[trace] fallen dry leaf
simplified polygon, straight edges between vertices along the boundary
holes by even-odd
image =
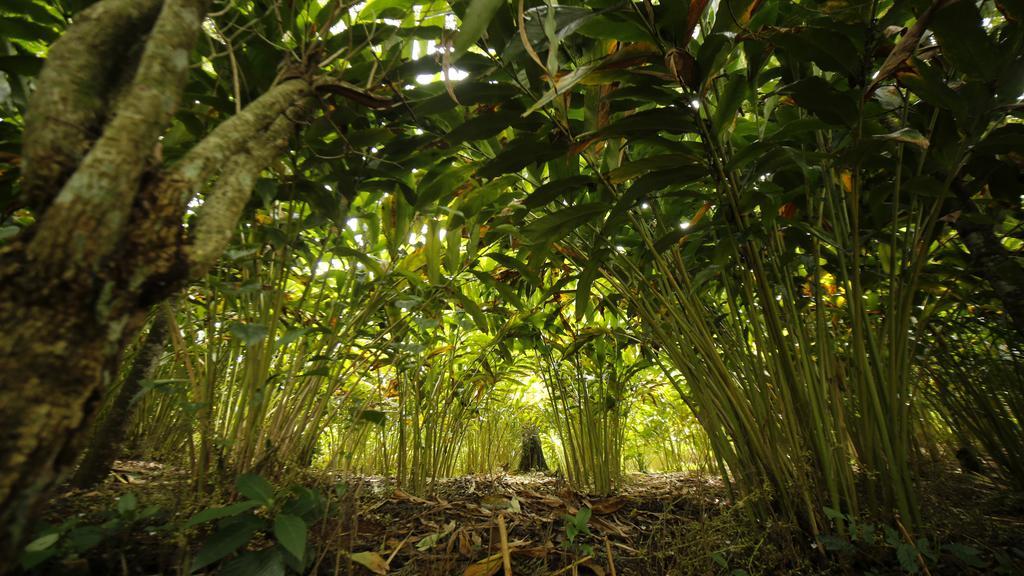
[[[507,510],[511,508],[511,501],[509,498],[499,495],[488,495],[481,499],[480,503],[484,508],[492,510]]]
[[[365,551],[351,554],[351,559],[355,562],[365,567],[375,574],[384,575],[388,573],[389,567],[388,563],[377,553],[369,551]]]
[[[446,536],[454,529],[456,525],[455,521],[451,521],[440,531],[431,533],[421,538],[416,544],[416,548],[421,551],[425,551],[436,545],[442,538]]]
[[[502,566],[502,554],[496,554],[468,566],[462,576],[493,576]]]
[[[461,527],[458,532],[458,545],[459,551],[461,555],[467,557],[471,555],[472,551],[470,544],[470,540],[465,529]]]
[[[623,498],[617,496],[602,499],[591,503],[591,509],[598,514],[608,514],[616,512],[624,506],[625,502]]]
[[[432,504],[432,502],[416,496],[407,493],[400,489],[396,488],[394,492],[394,498],[420,504]]]

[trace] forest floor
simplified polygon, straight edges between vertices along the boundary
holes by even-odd
[[[745,503],[729,503],[724,485],[717,478],[683,473],[630,475],[626,487],[610,497],[594,497],[572,491],[561,478],[544,474],[467,476],[439,481],[431,498],[421,498],[395,488],[393,481],[379,477],[304,476],[300,483],[328,492],[341,481],[347,486],[344,497],[328,507],[325,519],[311,528],[309,538],[317,552],[312,574],[475,575],[502,574],[505,557],[516,575],[568,574],[610,576],[673,574],[877,574],[1024,574],[1024,499],[975,475],[966,475],[943,465],[934,467],[923,482],[925,525],[911,554],[894,528],[876,525],[874,538],[827,535],[821,539],[825,552],[790,525],[758,526],[744,511]],[[103,526],[102,537],[85,553],[54,558],[38,567],[35,574],[177,574],[209,534],[182,526],[200,507],[193,503],[187,472],[150,462],[119,461],[107,482],[90,491],[67,490],[54,499],[40,520],[54,524],[71,522],[80,526]],[[146,520],[117,524],[119,499],[130,492],[140,511],[149,508]],[[593,510],[584,532],[568,543],[569,518],[585,506]],[[249,543],[250,549],[268,545],[258,537]]]

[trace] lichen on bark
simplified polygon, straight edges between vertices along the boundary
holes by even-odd
[[[40,87],[31,109],[46,110],[47,102],[72,102],[82,87],[95,82],[85,120],[89,129],[67,132],[67,142],[56,145],[44,112],[38,112],[24,141],[34,156],[27,161],[34,188],[32,200],[43,217],[30,232],[0,248],[0,371],[5,381],[0,396],[0,520],[0,574],[16,558],[38,504],[67,475],[81,449],[86,428],[95,416],[99,398],[115,376],[123,348],[140,330],[151,307],[166,298],[215,261],[234,228],[260,171],[287,149],[288,139],[311,105],[311,82],[301,78],[284,81],[237,115],[219,125],[177,168],[150,165],[153,147],[167,127],[182,96],[188,73],[188,55],[199,34],[205,0],[101,0],[71,26],[65,38],[133,38],[145,42],[139,62],[114,57],[108,65],[81,53],[97,44],[65,42],[51,53],[40,79],[52,82]],[[198,217],[192,243],[183,227],[186,201],[208,186],[207,176],[216,178],[208,193],[219,214]],[[59,72],[84,61],[73,83],[62,82]],[[110,78],[132,78],[115,99]],[[149,31],[144,15],[157,19]],[[116,15],[102,21],[86,15]],[[55,146],[62,152],[46,157]]]
[[[30,100],[23,147],[23,204],[38,210],[43,210],[92,145],[110,111],[108,104],[119,77],[120,57],[140,41],[151,28],[161,6],[161,0],[107,0],[93,5],[77,16],[75,25],[50,48],[48,62],[37,79],[37,89]]]

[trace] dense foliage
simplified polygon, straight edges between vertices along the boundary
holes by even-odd
[[[1024,127],[1024,5],[1017,1],[915,0],[467,1],[370,0],[366,1],[214,2],[203,21],[181,97],[147,161],[161,174],[187,164],[215,131],[301,76],[316,89],[281,133],[287,140],[234,195],[218,192],[221,180],[196,180],[185,197],[184,233],[203,240],[204,222],[226,217],[225,242],[202,248],[221,258],[149,305],[170,337],[144,369],[130,369],[145,347],[140,337],[126,338],[121,384],[105,387],[105,405],[124,422],[125,450],[192,467],[197,494],[238,473],[284,475],[309,466],[394,476],[413,493],[429,493],[436,478],[515,466],[523,429],[540,429],[549,456],[576,486],[603,494],[617,489],[626,470],[703,469],[719,473],[757,519],[791,521],[813,537],[868,514],[913,530],[921,516],[915,482],[919,462],[967,449],[981,453],[1001,479],[1023,489],[1024,269],[1021,264]],[[33,134],[88,118],[45,118],[29,104],[46,81],[48,49],[91,1],[6,0],[0,10],[0,249],[11,254],[44,233],[50,209],[31,178],[21,178]],[[108,101],[126,97],[114,82]],[[140,54],[118,54],[130,68]]]

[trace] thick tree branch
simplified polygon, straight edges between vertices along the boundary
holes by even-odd
[[[161,0],[104,0],[87,9],[77,16],[75,23],[49,50],[46,64],[36,82],[38,87],[29,104],[23,147],[23,203],[36,210],[43,210],[87,152],[99,133],[108,112],[108,98],[124,53],[150,30],[161,6]]]
[[[191,230],[191,241],[187,251],[188,267],[192,278],[201,277],[216,261],[230,242],[242,212],[251,195],[259,173],[276,158],[287,150],[288,139],[294,128],[294,119],[305,115],[304,109],[310,102],[306,99],[274,121],[264,136],[252,141],[242,153],[236,155],[225,167],[219,179],[207,196],[204,204],[197,215],[195,224]]]
[[[197,38],[206,0],[166,0],[147,42],[138,69],[121,107],[59,193],[39,224],[36,235],[27,247],[28,257],[42,266],[41,271],[47,274],[60,273],[69,278],[77,277],[81,269],[98,272],[103,262],[120,240],[148,158],[178,106],[187,78],[190,51]]]
[[[248,145],[252,139],[259,135],[285,111],[310,93],[309,83],[305,80],[296,78],[285,81],[273,87],[250,104],[239,113],[224,121],[192,149],[167,173],[166,180],[187,182],[191,190],[186,191],[193,193],[222,166],[224,162]]]
[[[285,114],[288,119],[296,119],[291,114],[303,115],[302,110],[288,110],[309,97],[312,92],[306,80],[293,79],[273,87],[236,115],[225,121],[187,153],[185,157],[144,188],[136,199],[128,229],[118,259],[122,276],[121,283],[129,300],[123,304],[147,308],[194,277],[183,250],[184,238],[183,223],[188,202],[219,172],[223,173],[226,163],[248,155],[248,151],[260,142],[265,142],[268,128]],[[270,163],[268,159],[257,171]],[[139,301],[130,300],[138,295]]]

